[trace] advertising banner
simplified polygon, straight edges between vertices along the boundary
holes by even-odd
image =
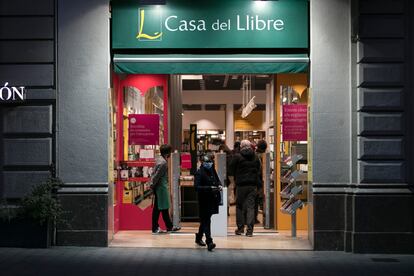
[[[184,169],[190,169],[192,168],[191,155],[192,154],[186,153],[182,153],[181,156],[181,168]]]
[[[286,105],[283,105],[282,114],[282,133],[283,141],[307,141],[307,105],[303,104],[290,104]]]
[[[129,124],[128,132],[129,134],[129,145],[159,145],[159,134],[160,116],[157,114],[131,114],[128,116]]]
[[[112,6],[112,44],[114,49],[173,48],[303,48],[308,48],[309,40],[309,21],[308,0],[261,1],[243,0],[202,0],[198,1],[184,0],[168,0],[165,5],[140,5],[138,0],[114,0]]]

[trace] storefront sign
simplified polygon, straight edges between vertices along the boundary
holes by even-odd
[[[137,0],[119,0],[113,2],[112,11],[112,26],[113,48],[125,49],[142,48],[308,48],[308,0],[261,1],[243,0],[202,0],[198,1],[182,0],[169,0],[166,5],[154,5],[140,6]]]
[[[282,131],[283,141],[307,141],[307,105],[301,104],[291,104],[287,105],[283,105],[282,127]]]
[[[158,114],[130,114],[128,117],[129,122],[129,126],[128,130],[129,134],[129,140],[128,138],[129,145],[159,145],[159,130],[160,118]]]
[[[9,84],[7,81],[4,85],[5,86],[0,87],[0,101],[3,102],[7,102],[24,101],[26,97],[25,92],[25,87],[22,86],[20,87],[9,86]]]

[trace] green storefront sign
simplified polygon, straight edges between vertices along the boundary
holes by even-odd
[[[308,48],[308,0],[300,0],[259,1],[245,0],[201,0],[197,1],[181,0],[167,0],[167,5],[139,5],[139,0],[117,0],[112,3],[112,49],[140,49],[197,48]]]

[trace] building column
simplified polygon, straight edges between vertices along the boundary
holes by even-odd
[[[168,116],[169,128],[169,142],[173,149],[174,150],[181,151],[182,137],[182,92],[182,81],[180,75],[171,75],[170,80],[170,85],[168,99],[168,110],[169,118]]]
[[[233,149],[234,141],[234,108],[233,104],[226,104],[226,145],[231,149]]]
[[[61,0],[58,6],[58,55],[57,146],[58,176],[65,182],[65,186],[60,190],[59,195],[64,211],[64,218],[65,222],[57,226],[57,244],[75,246],[107,246],[110,238],[108,210],[114,206],[108,206],[109,134],[110,123],[109,116],[109,51],[109,1],[105,0]]]

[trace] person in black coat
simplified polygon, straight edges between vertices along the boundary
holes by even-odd
[[[232,173],[233,173],[236,185],[236,220],[237,228],[235,232],[236,235],[240,235],[244,233],[244,227],[247,226],[246,236],[251,237],[253,236],[253,232],[255,216],[255,202],[258,188],[262,186],[262,182],[261,165],[259,160],[252,148],[251,143],[247,140],[243,140],[241,143],[241,148],[240,153],[235,155],[232,160],[231,169]]]
[[[198,194],[199,214],[200,222],[199,231],[195,235],[195,243],[201,246],[207,246],[208,250],[211,251],[216,247],[211,236],[211,216],[218,213],[221,199],[221,194],[222,186],[221,184],[214,166],[212,153],[208,153],[202,156],[202,162],[200,167],[197,171],[195,177],[195,189]],[[203,235],[206,235],[206,243],[202,242]]]

